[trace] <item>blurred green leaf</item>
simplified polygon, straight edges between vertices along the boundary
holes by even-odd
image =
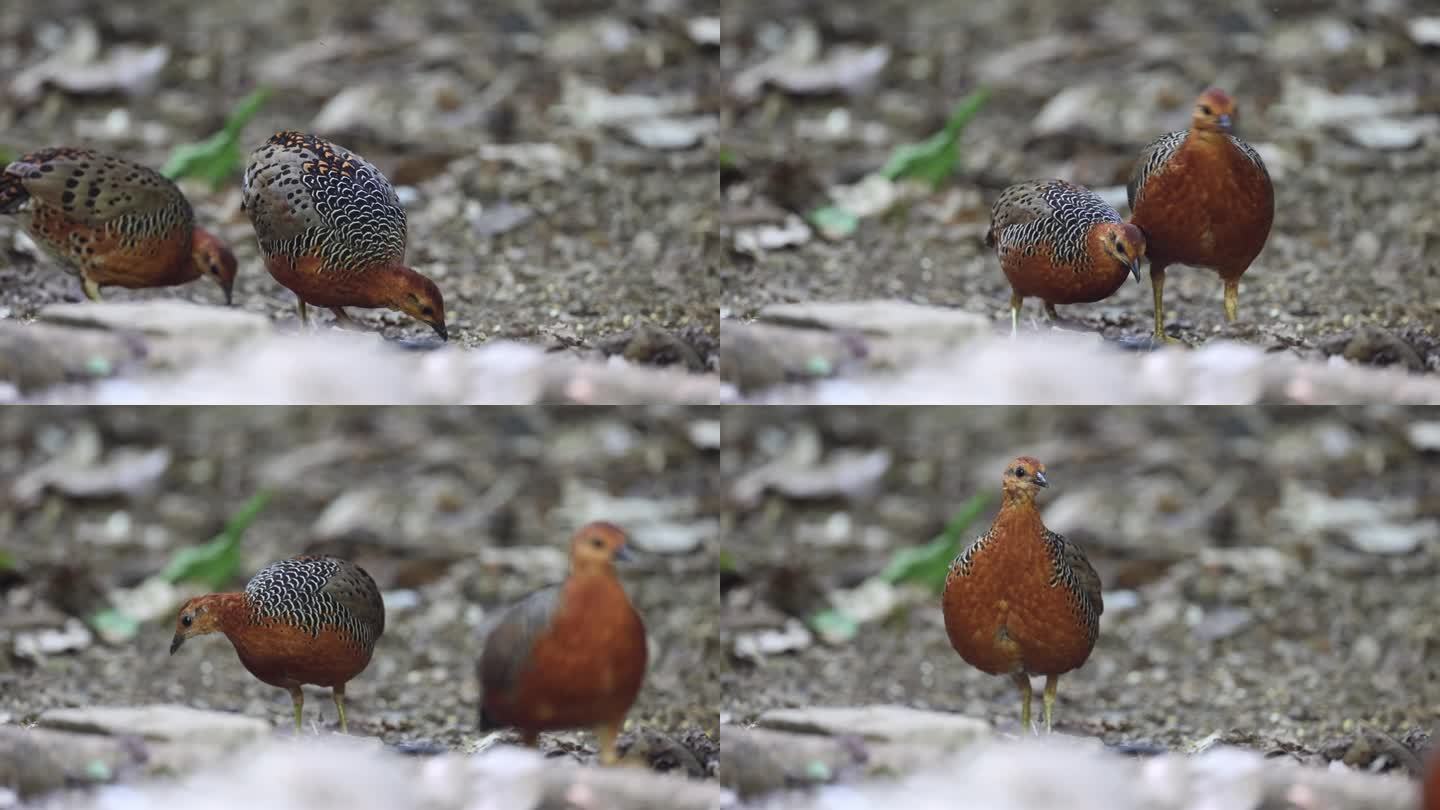
[[[733,554],[729,551],[725,549],[721,549],[718,556],[718,567],[720,572],[730,574],[734,574],[738,573],[738,566]]]
[[[176,553],[159,577],[167,582],[198,581],[213,589],[219,589],[232,580],[240,567],[240,541],[245,531],[267,504],[270,497],[269,491],[261,491],[254,496],[233,516],[219,535],[203,545],[184,548]]]
[[[880,173],[891,180],[913,179],[925,181],[935,188],[950,176],[959,164],[960,152],[958,142],[964,128],[988,100],[989,90],[982,88],[973,92],[956,105],[943,130],[918,143],[902,145],[896,148]]]
[[[739,164],[738,157],[734,151],[725,147],[721,147],[718,152],[717,163],[719,168],[737,168]]]
[[[924,545],[904,548],[896,552],[887,566],[877,577],[893,584],[908,582],[920,584],[937,593],[942,589],[950,565],[967,540],[969,527],[984,511],[989,501],[988,494],[980,493],[971,498],[948,523],[940,535]]]
[[[859,628],[858,622],[846,613],[829,607],[810,616],[808,623],[812,630],[821,637],[823,641],[829,644],[836,644],[848,642],[857,635]]]
[[[18,157],[18,153],[14,150],[5,146],[0,146],[0,168],[12,162]]]
[[[238,145],[241,132],[246,124],[255,116],[268,98],[271,90],[263,87],[253,92],[238,104],[231,113],[224,128],[203,141],[179,145],[172,152],[160,173],[173,180],[192,177],[208,180],[213,188],[218,189],[231,180],[243,165],[244,157]]]
[[[811,224],[821,231],[824,237],[831,240],[841,239],[852,235],[858,227],[859,217],[845,208],[833,204],[820,207],[810,212],[807,217]]]
[[[17,566],[14,556],[10,552],[0,549],[0,571],[14,570]]]
[[[108,643],[121,643],[134,639],[138,634],[140,627],[139,622],[127,614],[113,608],[106,608],[91,615],[88,620],[89,626]]]

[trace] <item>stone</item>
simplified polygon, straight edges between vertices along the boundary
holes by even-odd
[[[238,714],[202,710],[176,705],[161,704],[144,706],[99,706],[53,709],[43,712],[38,721],[40,727],[65,731],[114,736],[131,735],[147,740],[217,745],[228,745],[242,743],[268,736],[272,731],[270,724],[260,719]]]
[[[273,328],[272,322],[264,315],[234,308],[203,305],[175,299],[157,299],[144,301],[113,301],[50,304],[42,308],[37,317],[43,323],[143,333],[148,336],[198,338],[228,342],[239,341],[271,332]]]
[[[765,307],[758,316],[760,321],[796,327],[820,328],[836,331],[849,330],[868,335],[880,335],[898,338],[921,339],[941,345],[952,345],[993,333],[994,327],[990,319],[982,315],[962,310],[920,305],[898,300],[875,300],[848,302],[817,302],[778,304]]]
[[[986,721],[961,715],[921,710],[895,705],[874,705],[855,707],[813,707],[771,710],[761,715],[756,722],[759,727],[794,732],[835,736],[854,735],[869,741],[924,744],[950,749],[961,747],[990,736],[992,732],[990,724]]]

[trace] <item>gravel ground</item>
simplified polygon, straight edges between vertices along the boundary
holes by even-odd
[[[1432,666],[1440,633],[1434,577],[1440,569],[1440,492],[1431,473],[1437,452],[1435,412],[1393,408],[1311,409],[750,408],[725,412],[724,474],[730,483],[765,467],[766,495],[732,483],[728,497],[738,504],[725,547],[735,564],[722,578],[722,635],[732,661],[724,680],[722,716],[741,724],[772,707],[890,703],[988,718],[1002,731],[1018,732],[1018,696],[1011,682],[970,669],[949,647],[934,594],[905,590],[849,643],[811,643],[796,651],[741,657],[736,645],[780,630],[788,616],[803,616],[844,597],[900,550],[932,538],[975,492],[993,497],[965,538],[981,534],[998,506],[999,472],[1014,455],[1031,454],[1046,462],[1051,485],[1039,503],[1047,525],[1080,544],[1102,577],[1107,600],[1098,644],[1085,667],[1061,679],[1055,728],[1133,750],[1189,751],[1222,742],[1310,761],[1341,760],[1356,768],[1416,767],[1410,752],[1422,746],[1440,708],[1440,682]]]
[[[22,638],[62,629],[67,615],[86,616],[117,592],[158,572],[178,549],[207,540],[255,492],[268,487],[275,495],[246,534],[236,586],[270,560],[298,553],[336,553],[356,561],[372,573],[388,596],[387,627],[368,669],[349,685],[347,713],[352,734],[459,749],[475,745],[478,689],[473,672],[480,623],[524,593],[564,576],[564,542],[574,524],[606,514],[638,537],[694,538],[695,547],[666,554],[654,549],[621,576],[648,626],[653,652],[647,679],[621,745],[653,732],[693,753],[703,768],[718,756],[719,653],[714,568],[717,413],[702,409],[114,409],[11,409],[0,415],[0,535],[17,568],[0,576],[0,715],[19,724],[50,707],[173,703],[263,717],[287,734],[291,709],[288,695],[249,676],[223,638],[196,639],[173,658],[166,654],[179,595],[164,600],[132,640],[39,656],[21,656]],[[334,709],[325,690],[311,690],[305,703],[307,730],[335,725]],[[589,732],[546,737],[545,748],[594,753]],[[158,479],[146,472],[145,453],[161,450],[170,456]],[[35,494],[35,470],[55,459],[51,487]],[[93,498],[66,493],[84,481],[105,485]],[[128,496],[103,493],[150,479],[151,485]],[[78,461],[87,443],[100,452],[96,460]]]
[[[786,1],[725,3],[723,69],[728,80],[788,49],[810,42],[827,66],[793,74],[821,90],[801,93],[767,86],[750,99],[732,97],[724,131],[732,166],[722,176],[727,238],[825,202],[827,189],[856,181],[882,166],[897,145],[920,141],[941,129],[952,107],[978,86],[991,89],[990,101],[962,133],[962,167],[939,191],[911,196],[861,224],[853,237],[773,249],[757,257],[733,253],[721,311],[744,320],[773,302],[896,299],[955,307],[985,315],[1009,331],[1009,288],[982,239],[992,201],[1006,185],[1029,178],[1057,176],[1117,194],[1122,207],[1130,167],[1143,146],[1162,133],[1187,126],[1193,98],[1208,84],[1226,87],[1240,103],[1239,133],[1265,155],[1277,189],[1276,219],[1267,247],[1242,281],[1239,323],[1224,325],[1219,279],[1208,271],[1176,267],[1167,276],[1166,303],[1171,331],[1194,345],[1223,336],[1286,352],[1433,371],[1440,366],[1435,303],[1440,297],[1440,219],[1436,219],[1432,178],[1440,164],[1438,52],[1410,29],[1434,5],[1413,0],[1366,7],[1337,2],[1234,2],[1202,5],[1176,0],[1118,0],[1101,4],[1032,0],[979,0],[961,5],[942,0]],[[1099,330],[1110,339],[1144,339],[1152,326],[1149,278],[1100,303],[1059,308],[1070,329]],[[866,59],[843,57],[844,49],[888,48],[888,62],[866,83]],[[1031,300],[1021,318],[1032,328],[1044,324],[1040,306]]]
[[[658,12],[641,2],[508,2],[475,4],[467,0],[190,2],[99,3],[13,0],[0,23],[0,71],[9,78],[95,36],[103,59],[121,45],[168,48],[169,60],[150,82],[129,92],[69,93],[49,88],[28,96],[0,87],[0,145],[16,154],[44,144],[82,143],[159,167],[177,144],[201,140],[220,128],[231,108],[259,85],[274,93],[240,141],[245,155],[280,127],[314,130],[368,157],[402,190],[409,214],[409,263],[434,279],[445,294],[452,341],[468,347],[497,336],[517,337],[555,347],[624,351],[631,330],[647,324],[687,345],[703,368],[715,352],[719,282],[703,234],[712,227],[715,196],[713,153],[702,136],[693,147],[670,150],[644,147],[610,127],[577,117],[584,112],[614,114],[618,106],[593,90],[671,101],[669,116],[714,121],[708,98],[717,49],[686,35],[688,21],[716,14],[713,2],[672,2]],[[265,273],[240,199],[238,175],[220,190],[186,182],[201,221],[230,241],[240,262],[236,305],[295,324],[293,296]],[[0,218],[0,312],[23,321],[46,303],[80,297],[76,281],[16,247],[14,221]],[[176,296],[216,304],[222,300],[214,285],[196,283],[176,290],[106,292],[118,300]],[[391,337],[423,337],[429,331],[396,313],[356,312]],[[669,342],[631,358],[658,362],[697,361]]]

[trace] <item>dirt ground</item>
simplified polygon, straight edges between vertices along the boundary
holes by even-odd
[[[998,506],[1000,472],[1013,456],[1029,453],[1046,462],[1050,484],[1039,502],[1046,524],[1080,545],[1102,577],[1106,602],[1098,644],[1084,667],[1061,678],[1055,729],[1134,751],[1190,752],[1221,742],[1309,761],[1342,760],[1352,767],[1418,765],[1410,752],[1423,746],[1440,710],[1440,680],[1435,673],[1440,605],[1433,582],[1440,567],[1440,487],[1435,480],[1437,414],[1423,409],[1259,409],[750,408],[726,411],[723,467],[735,513],[724,545],[734,569],[722,577],[722,633],[732,661],[723,686],[722,719],[743,724],[771,707],[895,704],[989,719],[1003,732],[1019,732],[1019,696],[1009,680],[986,675],[966,665],[949,646],[935,594],[897,588],[894,606],[862,626],[852,641],[742,658],[736,643],[823,608],[881,570],[897,551],[932,539],[975,492],[993,495],[980,517],[964,534],[967,542],[985,531]],[[760,495],[733,483],[769,465],[768,488]]]
[[[789,92],[770,86],[726,111],[725,145],[734,162],[722,177],[727,234],[824,203],[827,190],[879,169],[897,145],[920,141],[941,129],[952,107],[977,87],[989,87],[990,100],[962,134],[960,170],[939,189],[862,222],[853,237],[770,250],[758,258],[732,252],[721,311],[745,320],[771,302],[898,299],[981,312],[1009,331],[1009,287],[982,239],[992,201],[1006,185],[1031,178],[1056,176],[1123,195],[1130,168],[1145,143],[1165,132],[1186,127],[1193,98],[1208,84],[1227,88],[1240,104],[1238,132],[1264,154],[1276,185],[1276,218],[1267,246],[1241,282],[1240,322],[1224,325],[1219,278],[1209,271],[1174,267],[1167,276],[1166,305],[1170,332],[1195,345],[1221,336],[1312,357],[1344,353],[1352,360],[1432,371],[1440,367],[1435,301],[1440,300],[1440,220],[1435,216],[1432,178],[1440,162],[1435,113],[1440,112],[1440,52],[1409,34],[1411,22],[1434,10],[1428,2],[1400,0],[1370,12],[1340,1],[1238,2],[1200,5],[1182,0],[1122,0],[1101,4],[1030,0],[919,0],[726,2],[723,70],[731,78],[793,45],[807,26],[817,34],[822,57],[842,47],[888,46],[889,60],[873,79],[838,92]],[[1070,328],[1100,330],[1107,339],[1145,338],[1152,325],[1149,276],[1097,304],[1059,307]],[[1429,133],[1383,149],[1362,130],[1402,131],[1412,123]],[[1040,303],[1027,300],[1021,324],[1045,329]],[[1363,97],[1364,112],[1345,113],[1352,96]],[[1064,93],[1069,103],[1046,107]]]
[[[22,657],[21,635],[60,630],[69,616],[85,616],[162,569],[179,549],[207,541],[248,498],[267,487],[273,498],[244,537],[243,560],[234,588],[273,559],[300,553],[333,553],[355,560],[373,575],[387,596],[387,626],[368,669],[349,684],[347,712],[351,732],[386,742],[464,750],[481,740],[475,726],[478,689],[473,670],[482,622],[529,591],[564,577],[564,544],[572,527],[605,512],[640,535],[694,537],[694,548],[643,552],[620,576],[647,623],[652,649],[647,680],[621,743],[688,749],[703,768],[718,756],[719,654],[715,576],[717,462],[713,442],[698,437],[717,426],[715,411],[673,409],[9,409],[0,415],[0,538],[15,567],[1,574],[0,715],[18,724],[51,707],[172,703],[264,717],[288,735],[291,709],[288,695],[249,676],[223,637],[196,638],[173,657],[167,654],[176,608],[161,604],[132,640]],[[53,459],[77,459],[78,447],[93,440],[101,452],[93,462],[61,461],[61,482],[35,493],[34,471]],[[335,713],[326,690],[306,690],[306,733],[335,727]],[[547,737],[543,747],[593,755],[593,736],[577,732]],[[168,449],[170,462],[148,488],[139,488],[143,466],[134,456]],[[106,485],[91,498],[67,493],[81,479]],[[103,494],[121,486],[137,488],[132,495]]]
[[[707,2],[670,2],[657,14],[646,3],[410,0],[383,3],[291,0],[113,3],[14,0],[0,22],[0,73],[10,77],[82,41],[86,24],[97,34],[102,57],[118,46],[169,47],[169,61],[149,85],[130,92],[71,93],[48,88],[29,99],[0,87],[0,144],[14,153],[52,144],[84,144],[160,167],[177,144],[202,140],[221,128],[229,111],[259,85],[274,91],[268,103],[243,132],[244,155],[281,127],[316,131],[369,158],[400,188],[409,214],[409,263],[435,280],[445,295],[451,342],[469,347],[499,335],[556,347],[624,351],[628,330],[647,324],[682,341],[708,363],[717,341],[717,269],[704,252],[715,209],[714,157],[705,136],[692,146],[673,149],[642,147],[611,126],[576,119],[574,109],[606,112],[587,90],[676,100],[672,116],[714,116],[710,90],[718,50],[686,34],[688,21],[719,13]],[[265,273],[239,195],[239,175],[218,192],[199,182],[185,184],[202,223],[229,240],[240,262],[236,305],[295,324],[294,297]],[[12,219],[0,219],[0,312],[23,321],[45,303],[79,298],[78,283],[47,260],[17,251]],[[213,284],[198,282],[180,288],[148,291],[107,290],[117,300],[174,296],[218,305],[223,300]],[[426,337],[430,330],[394,313],[356,310],[361,321],[392,336]],[[638,359],[674,363],[677,351],[661,347]]]

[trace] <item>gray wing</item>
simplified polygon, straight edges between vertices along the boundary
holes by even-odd
[[[1165,134],[1151,142],[1141,153],[1134,164],[1127,187],[1127,198],[1133,216],[1138,197],[1149,177],[1163,166],[1182,144],[1188,134],[1188,129]]]
[[[172,182],[152,169],[126,160],[79,149],[62,147],[42,150],[26,155],[6,167],[5,172],[18,178],[31,196],[50,206],[61,209],[73,220],[94,225],[132,214],[144,214],[173,209],[173,215],[193,217],[188,201]]]
[[[357,621],[368,638],[362,639],[372,645],[383,632],[385,624],[384,604],[378,587],[371,576],[360,567],[347,561],[338,560],[339,570],[322,589],[323,593],[331,598]]]
[[[482,690],[502,692],[511,689],[526,665],[535,642],[551,624],[560,601],[561,586],[554,585],[533,592],[509,608],[490,631],[485,642],[479,666],[479,677]]]
[[[1045,189],[1052,181],[1037,181],[1024,182],[1010,186],[1003,191],[992,206],[990,227],[985,236],[986,247],[994,247],[998,241],[1001,231],[1010,226],[1021,225],[1052,215],[1054,210],[1046,198]]]
[[[1052,550],[1054,566],[1053,584],[1065,586],[1074,597],[1093,639],[1098,634],[1099,618],[1103,613],[1102,585],[1099,576],[1079,546],[1065,539],[1062,535],[1046,529],[1044,539],[1046,543]]]

